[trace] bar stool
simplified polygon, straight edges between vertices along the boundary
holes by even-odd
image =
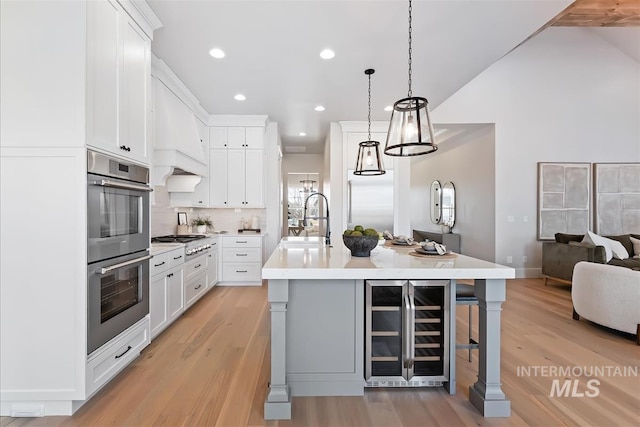
[[[456,349],[468,349],[469,353],[469,361],[471,362],[472,359],[470,350],[479,348],[478,341],[472,338],[472,305],[478,305],[478,300],[474,293],[474,288],[472,285],[456,283],[456,305],[469,305],[469,323],[468,344],[456,344]]]

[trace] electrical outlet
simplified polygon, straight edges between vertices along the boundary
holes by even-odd
[[[507,256],[507,262],[508,264],[512,264],[513,260],[512,261],[512,256]]]
[[[234,211],[236,213],[240,213],[241,211],[241,209],[239,208],[235,208]]]
[[[528,222],[528,216],[524,216],[523,218],[523,222],[526,223]]]
[[[515,217],[513,216],[508,216],[507,218],[507,222],[511,223],[515,222]]]
[[[526,263],[528,258],[527,257],[526,255],[522,257],[523,264],[524,263]]]

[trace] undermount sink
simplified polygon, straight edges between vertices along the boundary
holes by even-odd
[[[288,237],[281,240],[280,244],[282,248],[320,248],[325,246],[324,237]]]

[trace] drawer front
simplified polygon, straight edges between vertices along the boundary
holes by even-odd
[[[114,339],[96,352],[87,362],[86,382],[87,388],[87,396],[91,395],[103,386],[140,354],[141,350],[150,343],[150,331],[149,318],[145,317],[130,329]]]
[[[173,268],[180,265],[184,263],[185,259],[185,250],[184,248],[180,248],[167,253],[168,257],[169,268]]]
[[[223,263],[223,275],[224,281],[261,281],[261,263]]]
[[[261,263],[261,248],[229,248],[224,250],[223,255],[223,263]]]
[[[238,248],[251,247],[260,248],[262,239],[260,236],[251,236],[243,237],[224,237],[224,248]]]
[[[198,274],[202,272],[206,272],[207,266],[207,256],[199,256],[195,259],[190,261],[184,265],[184,278],[186,283],[193,277]]]
[[[202,296],[207,289],[206,276],[205,271],[202,271],[203,274],[193,277],[187,282],[185,289],[185,299],[187,308],[190,306]]]
[[[165,252],[153,256],[150,260],[150,276],[152,277],[165,271],[169,268],[169,252]]]

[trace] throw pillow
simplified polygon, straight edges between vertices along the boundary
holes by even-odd
[[[598,235],[590,231],[588,231],[583,242],[590,243],[597,246],[603,246],[605,249],[605,255],[607,264],[615,256],[616,258],[621,260],[629,258],[629,254],[622,244],[618,241],[606,238]]]
[[[634,256],[634,258],[640,258],[640,239],[637,239],[633,237],[630,237],[631,243],[632,241]]]
[[[557,233],[554,235],[556,243],[564,243],[566,244],[572,241],[574,241],[578,242],[582,241],[585,236],[585,235],[570,234],[564,233]]]

